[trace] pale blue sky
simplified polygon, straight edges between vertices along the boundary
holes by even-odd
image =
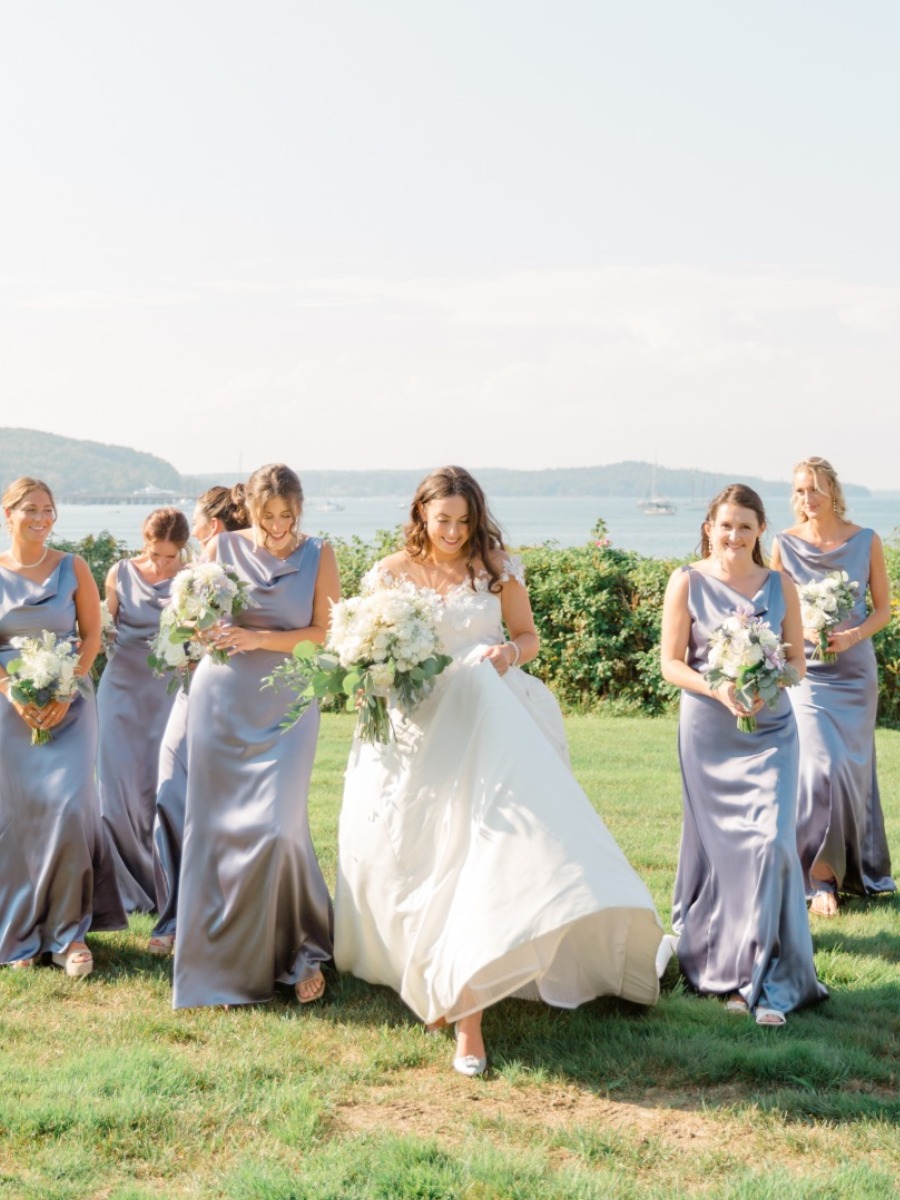
[[[303,468],[425,467],[441,462],[535,468],[658,458],[661,464],[785,478],[795,459],[816,452],[832,458],[845,480],[900,489],[896,455],[900,385],[900,271],[898,157],[900,10],[894,3],[650,2],[351,0],[48,1],[0,6],[0,232],[0,422],[136,446],[164,456],[184,471],[232,470],[279,458]]]

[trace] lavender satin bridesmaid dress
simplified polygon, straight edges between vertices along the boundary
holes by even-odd
[[[332,905],[310,838],[307,801],[319,725],[319,710],[313,705],[289,732],[280,728],[292,696],[287,690],[261,689],[261,682],[285,657],[284,653],[248,651],[219,664],[207,658],[196,668],[187,711],[187,803],[179,888],[173,1007],[258,1003],[271,998],[276,983],[291,985],[313,976],[332,955]],[[241,626],[268,629],[300,629],[310,625],[322,540],[308,537],[283,561],[236,533],[222,533],[217,542],[217,560],[233,567],[248,584],[253,605],[235,618]]]
[[[91,931],[124,929],[127,923],[118,892],[95,789],[94,774],[97,739],[97,710],[93,694],[75,696],[65,718],[53,731],[49,744],[32,746],[30,729],[4,696],[0,702],[0,963],[7,963],[49,952],[60,953]],[[19,654],[10,644],[11,638],[36,636],[45,629],[61,637],[76,637],[75,595],[77,584],[72,557],[66,554],[44,582],[36,583],[0,566],[0,661],[4,666]]]
[[[159,752],[156,816],[153,832],[153,869],[159,918],[152,932],[152,937],[174,936],[176,932],[178,900],[178,884],[183,843],[187,786],[187,717],[189,694],[180,688],[169,715]]]
[[[115,589],[118,598],[117,635],[98,689],[99,747],[97,774],[101,812],[109,835],[120,893],[127,912],[155,910],[156,902],[152,855],[152,838],[156,807],[157,775],[160,744],[175,697],[167,692],[168,678],[156,678],[147,661],[150,640],[158,630],[160,613],[170,597],[172,581],[147,582],[132,560],[121,560],[116,567]]]
[[[797,842],[808,896],[819,890],[832,890],[827,884],[810,878],[810,870],[816,862],[825,863],[834,872],[837,890],[861,895],[895,891],[876,771],[874,735],[878,696],[877,664],[871,639],[866,639],[842,653],[830,664],[811,660],[814,647],[807,642],[808,673],[800,686],[790,693],[800,736],[800,774]],[[856,626],[865,619],[873,530],[861,528],[839,547],[824,551],[793,535],[781,532],[777,539],[784,569],[799,585],[821,578],[833,571],[844,571],[859,584],[853,614],[840,628]]]
[[[713,696],[682,691],[678,739],[683,785],[683,829],[673,902],[673,920],[681,969],[691,986],[703,993],[722,995],[739,993],[750,1007],[763,1006],[785,1013],[828,995],[816,976],[801,870],[796,851],[795,813],[798,763],[797,728],[788,698],[783,693],[775,710],[764,708],[757,716],[758,732],[751,734],[738,731],[735,717]],[[749,605],[780,634],[786,610],[780,574],[771,570],[759,592],[750,601],[722,581],[686,566],[689,576],[689,609],[692,620],[687,662],[700,673],[706,671],[709,637],[737,607]]]

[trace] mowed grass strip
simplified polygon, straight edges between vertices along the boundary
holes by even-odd
[[[785,1030],[763,1029],[686,990],[670,965],[659,1004],[652,1010],[604,999],[569,1013],[509,1000],[488,1011],[485,1024],[493,1069],[486,1078],[467,1082],[450,1071],[450,1037],[428,1038],[392,992],[331,973],[325,1002],[300,1009],[285,990],[268,1005],[234,1010],[171,1010],[171,965],[145,954],[151,919],[134,918],[128,933],[90,937],[97,968],[87,980],[69,980],[53,969],[0,973],[0,1044],[4,1064],[0,1097],[0,1198],[142,1200],[163,1196],[247,1200],[457,1198],[461,1200],[727,1197],[736,1200],[896,1197],[899,1174],[897,1072],[900,1033],[900,902],[888,899],[847,901],[838,920],[813,923],[819,972],[832,992],[828,1003],[791,1016]],[[603,818],[650,888],[666,923],[681,824],[674,720],[567,718],[574,770]],[[323,725],[311,799],[312,832],[329,882],[334,883],[340,789],[353,721],[328,715]],[[879,770],[891,844],[900,848],[900,733],[878,731]]]

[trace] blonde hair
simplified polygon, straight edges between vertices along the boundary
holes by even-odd
[[[295,515],[294,533],[298,532],[304,497],[302,486],[299,478],[295,472],[284,464],[269,464],[257,469],[250,477],[246,485],[246,500],[251,520],[256,527],[260,529],[260,516],[267,503],[275,499],[281,499],[288,503]],[[262,545],[266,545],[268,535],[264,535]]]
[[[800,471],[807,471],[812,475],[816,491],[822,495],[831,498],[835,515],[840,519],[846,519],[846,499],[835,469],[828,460],[818,456],[811,456],[797,463],[792,470],[794,478]],[[791,505],[798,521],[802,523],[808,520],[796,495],[796,491],[792,486]],[[827,482],[827,487],[822,485]]]
[[[22,502],[27,494],[33,491],[43,491],[48,495],[54,512],[54,519],[57,514],[57,506],[51,488],[39,478],[27,477],[20,477],[8,486],[2,497],[2,505],[4,509],[13,509],[18,507]]]

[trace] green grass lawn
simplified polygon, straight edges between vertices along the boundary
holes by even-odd
[[[235,1010],[171,1011],[171,965],[143,952],[152,921],[135,918],[128,933],[91,937],[96,972],[85,980],[67,980],[59,970],[0,971],[0,1198],[136,1200],[164,1197],[220,1197],[229,1200],[339,1200],[356,1197],[476,1200],[725,1197],[735,1200],[881,1200],[900,1195],[898,1064],[900,1036],[900,900],[847,902],[838,920],[813,922],[819,973],[832,992],[828,1003],[790,1016],[786,1029],[764,1029],[686,991],[670,965],[659,1004],[651,1011],[606,999],[569,1013],[509,1000],[488,1011],[484,1025],[493,1068],[487,1077],[469,1082],[450,1070],[451,1040],[427,1036],[393,993],[331,974],[325,1002],[301,1009],[286,992],[269,1005]],[[668,919],[680,824],[680,792],[673,720],[568,718],[575,772]],[[337,816],[351,721],[326,717],[310,803],[315,841],[329,882],[334,881]],[[900,732],[878,731],[879,769],[891,843],[900,858]]]

